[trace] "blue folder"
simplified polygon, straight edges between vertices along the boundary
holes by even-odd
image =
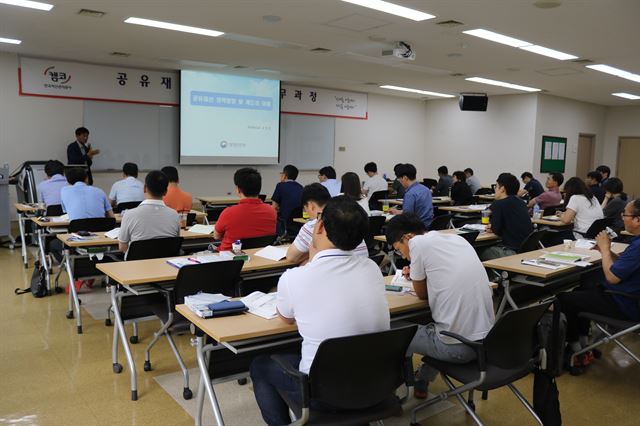
[[[242,313],[248,310],[247,306],[243,302],[239,301],[231,301],[227,300],[221,302],[209,304],[207,307],[212,311],[212,316],[217,317],[237,314]]]

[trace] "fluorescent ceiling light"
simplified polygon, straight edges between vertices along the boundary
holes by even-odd
[[[531,46],[532,43],[524,41],[514,38],[490,31],[483,29],[475,29],[473,30],[463,31],[463,33],[481,38],[503,44],[518,48],[525,46]]]
[[[165,29],[196,34],[214,37],[217,37],[225,33],[213,30],[195,27],[165,22],[152,20],[142,18],[130,17],[123,22],[127,23],[146,26]]]
[[[560,60],[567,60],[576,59],[579,57],[569,54],[565,53],[537,45],[533,45],[529,46],[523,46],[519,48],[530,52],[535,53],[553,58]]]
[[[40,10],[49,11],[55,6],[50,4],[40,2],[25,0],[0,0],[0,4],[4,4],[35,9]]]
[[[615,96],[632,100],[639,100],[640,98],[640,96],[627,93],[612,93],[613,96]]]
[[[435,16],[424,12],[398,5],[382,0],[342,0],[342,1],[369,8],[402,17],[416,21],[422,21],[434,18]]]
[[[452,95],[435,92],[426,91],[422,90],[402,87],[390,85],[383,85],[378,87],[381,88],[400,91],[414,93],[429,96],[441,97],[446,98],[451,98],[456,97]]]
[[[525,86],[508,83],[479,77],[472,77],[470,78],[466,78],[465,80],[479,83],[498,86],[519,90],[530,92],[536,92],[542,89],[533,88]]]
[[[21,40],[5,38],[0,37],[0,43],[5,43],[18,45],[21,44]]]
[[[609,74],[636,82],[640,82],[640,75],[636,74],[603,64],[596,65],[587,65],[586,67],[594,70]]]

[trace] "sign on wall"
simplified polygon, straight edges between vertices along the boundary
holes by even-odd
[[[320,88],[316,88],[300,86],[282,85],[280,94],[281,100],[281,113],[312,115],[319,116],[328,116],[341,118],[368,119],[367,100],[367,94]]]
[[[172,71],[155,71],[120,67],[102,66],[71,62],[27,58],[21,57],[20,62],[20,67],[18,71],[19,81],[19,95],[24,96],[36,96],[135,103],[165,105],[179,105],[179,73]]]
[[[555,172],[564,173],[565,171],[566,150],[567,138],[562,137],[544,136],[543,135],[542,140],[540,171],[542,173],[548,173]]]

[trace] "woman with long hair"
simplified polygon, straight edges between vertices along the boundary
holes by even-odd
[[[361,185],[359,177],[356,173],[352,172],[348,172],[341,176],[341,190],[342,194],[352,199],[358,203],[368,214],[369,212],[368,199],[363,194]]]
[[[583,234],[588,230],[595,220],[604,218],[602,209],[591,191],[587,186],[583,180],[578,177],[572,177],[564,184],[566,211],[559,215],[560,221],[566,224],[573,224],[573,236],[576,238],[583,238]]]

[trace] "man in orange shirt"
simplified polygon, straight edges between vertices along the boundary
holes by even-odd
[[[233,241],[276,234],[276,210],[270,205],[263,203],[259,196],[261,189],[261,174],[254,168],[241,168],[234,173],[234,183],[240,200],[238,204],[224,209],[215,225],[214,238],[222,241],[219,250],[224,251],[231,250]]]
[[[169,185],[166,194],[163,199],[165,205],[179,212],[189,212],[192,207],[192,195],[181,190],[178,185],[179,181],[178,172],[176,168],[172,166],[166,166],[160,170],[168,177]]]

